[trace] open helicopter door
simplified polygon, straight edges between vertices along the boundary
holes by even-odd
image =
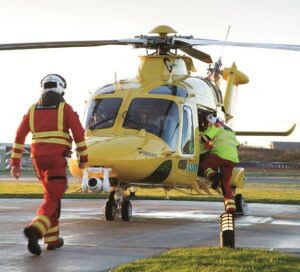
[[[198,165],[199,161],[198,150],[199,146],[198,142],[199,134],[197,122],[197,108],[193,104],[186,103],[181,106],[180,113],[181,124],[180,129],[179,136],[180,134],[178,145],[178,155],[175,162],[175,169],[177,176],[180,176],[181,182],[184,184],[190,184],[192,189],[194,189],[197,193],[201,193],[196,181],[198,170]],[[191,182],[193,179],[195,182]]]

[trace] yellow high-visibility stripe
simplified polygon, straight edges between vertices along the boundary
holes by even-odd
[[[53,242],[57,240],[58,240],[58,235],[54,236],[48,237],[44,237],[44,243],[48,243]]]
[[[68,142],[67,140],[54,138],[49,138],[43,139],[43,138],[41,139],[34,139],[33,138],[32,143],[52,143],[57,144],[66,145],[70,147],[72,147],[72,143]]]
[[[80,148],[86,146],[86,142],[84,141],[76,143],[77,148]]]
[[[59,227],[58,226],[54,226],[56,227],[53,227],[49,229],[48,228],[47,234],[57,232],[59,231]]]
[[[33,220],[36,221],[42,221],[46,226],[48,230],[51,226],[51,222],[49,218],[47,216],[43,215],[39,215]]]
[[[29,124],[30,130],[32,133],[35,131],[34,124],[34,113],[36,105],[37,104],[33,104],[30,108],[29,112],[30,112],[29,120]]]
[[[65,102],[61,102],[63,103],[60,103],[58,108],[57,131],[37,132],[35,132],[34,123],[34,113],[36,105],[36,104],[32,105],[30,109],[30,115],[29,122],[30,130],[33,134],[32,139],[32,143],[53,143],[57,144],[66,145],[70,147],[71,149],[72,145],[69,141],[70,137],[69,133],[63,131],[63,123],[64,119],[63,117]],[[63,139],[52,138],[42,139],[45,137],[62,137],[66,139]]]
[[[59,104],[58,111],[58,121],[57,128],[58,126],[58,131],[63,131],[63,114],[64,110],[65,102],[63,102]]]
[[[13,148],[18,149],[23,149],[24,148],[24,144],[22,144],[14,143],[13,146]]]
[[[22,153],[20,153],[12,152],[11,157],[12,158],[22,158]]]
[[[35,222],[31,225],[35,227],[41,232],[42,236],[44,236],[47,230],[45,226],[41,222],[37,221]]]
[[[38,138],[51,137],[63,137],[67,139],[70,139],[70,135],[67,133],[60,131],[47,131],[43,132],[37,132],[33,133],[33,134],[32,138],[34,139]]]
[[[209,174],[216,172],[211,168],[209,168],[205,170],[204,173],[205,174],[207,178],[211,175]]]
[[[226,199],[225,202],[226,206],[228,204],[235,204],[235,201],[232,199]]]

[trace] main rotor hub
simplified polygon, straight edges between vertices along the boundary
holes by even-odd
[[[159,34],[160,37],[164,37],[171,33],[176,33],[178,32],[169,26],[165,25],[160,25],[156,27],[149,32],[149,34]]]

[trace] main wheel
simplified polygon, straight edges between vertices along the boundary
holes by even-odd
[[[114,208],[115,204],[114,200],[108,199],[110,200],[107,200],[105,208],[105,217],[107,221],[113,221],[115,217],[115,213]]]
[[[130,220],[132,216],[132,206],[130,201],[128,200],[124,200],[126,201],[123,201],[121,208],[121,217],[123,221],[130,221]]]
[[[237,194],[235,197],[236,211],[239,215],[244,215],[244,213],[245,213],[247,209],[247,205],[242,195],[241,194]]]

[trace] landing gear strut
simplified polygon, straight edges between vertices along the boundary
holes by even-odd
[[[115,217],[116,214],[120,214],[123,221],[130,221],[132,217],[132,206],[128,195],[127,197],[124,193],[124,188],[122,187],[117,187],[115,191],[110,192],[109,197],[106,203],[105,210],[105,217],[107,221],[112,221],[116,218]]]

